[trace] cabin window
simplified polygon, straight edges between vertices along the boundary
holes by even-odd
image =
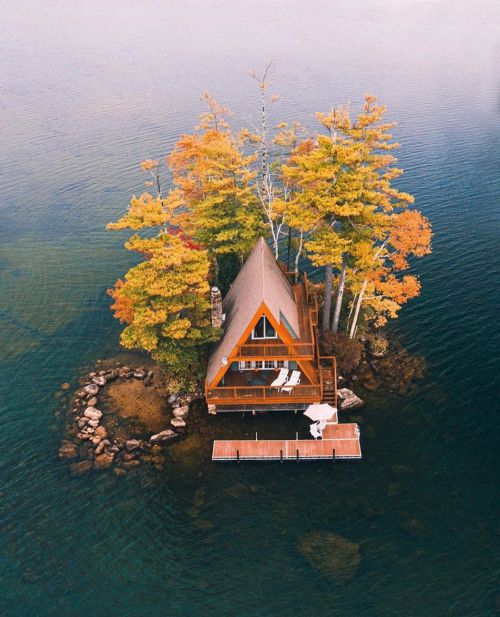
[[[288,361],[278,360],[268,360],[264,361],[243,361],[239,362],[239,371],[248,370],[263,369],[267,370],[279,368],[283,368],[288,367],[289,363]]]
[[[254,328],[252,332],[252,339],[273,339],[277,338],[277,333],[272,325],[265,316],[262,316],[257,323]]]

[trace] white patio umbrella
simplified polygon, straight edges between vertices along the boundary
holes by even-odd
[[[337,417],[337,409],[329,404],[324,403],[322,404],[313,404],[308,407],[304,413],[305,416],[309,417],[312,421],[328,420],[335,416],[335,422]]]

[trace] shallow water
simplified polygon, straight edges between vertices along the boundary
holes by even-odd
[[[0,96],[3,135],[0,141],[0,357],[2,558],[0,564],[0,613],[7,615],[108,615],[251,616],[312,615],[472,617],[494,615],[498,598],[498,465],[495,453],[498,328],[499,222],[498,25],[500,16],[497,2],[317,2],[311,10],[303,2],[80,2],[67,5],[29,1],[2,5]],[[118,482],[106,476],[71,479],[56,457],[61,428],[54,414],[60,383],[74,379],[79,366],[116,353],[119,327],[111,318],[106,290],[132,263],[121,245],[125,235],[104,231],[106,222],[120,216],[131,193],[143,190],[138,161],[167,153],[180,133],[191,129],[202,107],[198,97],[206,88],[248,122],[257,115],[257,93],[247,70],[260,67],[273,58],[275,87],[281,98],[274,108],[275,118],[314,120],[313,113],[348,99],[356,107],[367,90],[376,93],[399,122],[400,160],[406,172],[401,185],[416,196],[416,204],[431,220],[435,230],[434,253],[416,265],[424,286],[421,297],[407,306],[391,329],[412,351],[426,356],[429,374],[416,393],[403,399],[378,392],[362,412],[362,463],[214,466],[196,439],[173,450],[164,473],[139,474]],[[340,585],[322,577],[298,551],[301,537],[315,530],[331,531],[359,544],[362,560],[355,578]],[[241,433],[277,429],[244,421]]]

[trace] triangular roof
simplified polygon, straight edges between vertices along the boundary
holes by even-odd
[[[298,313],[292,287],[283,271],[278,264],[265,240],[261,237],[236,278],[223,301],[223,312],[225,313],[224,334],[217,346],[210,355],[207,374],[207,380],[210,385],[222,366],[222,359],[229,356],[243,336],[250,323],[264,303],[278,324],[283,324],[283,316],[296,334],[300,336]]]

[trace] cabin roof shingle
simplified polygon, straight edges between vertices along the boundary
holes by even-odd
[[[236,278],[223,301],[223,310],[225,314],[224,335],[210,355],[207,373],[207,380],[210,385],[222,366],[222,359],[229,356],[243,335],[253,317],[261,305],[265,304],[277,322],[284,325],[282,317],[286,320],[296,334],[300,336],[298,313],[292,287],[284,273],[279,266],[265,240],[261,237]]]

